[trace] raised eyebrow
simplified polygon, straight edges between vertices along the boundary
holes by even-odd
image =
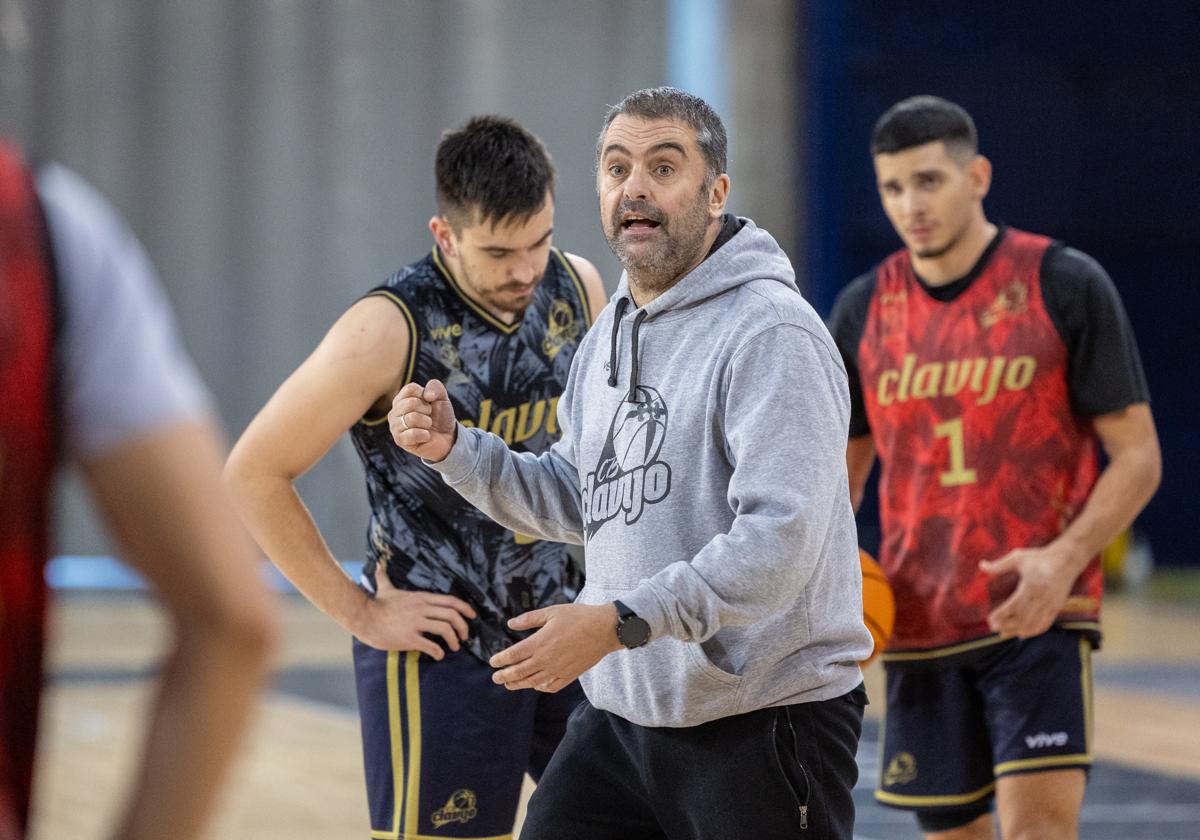
[[[686,158],[688,156],[685,148],[682,144],[672,141],[666,141],[655,144],[648,151],[649,154],[665,151],[674,151]],[[619,153],[632,158],[632,154],[629,149],[620,144],[613,143],[606,146],[603,151],[602,157],[606,157],[611,153]]]
[[[685,158],[688,156],[685,147],[679,143],[671,141],[664,141],[650,148],[650,153],[661,151],[675,151]]]
[[[602,157],[606,157],[611,153],[623,154],[627,156],[631,156],[630,151],[622,145],[614,143],[610,143],[603,149]]]

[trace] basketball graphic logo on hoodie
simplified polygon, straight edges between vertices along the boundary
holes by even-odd
[[[582,495],[582,510],[587,536],[591,537],[607,522],[623,512],[625,524],[632,525],[640,519],[645,505],[659,502],[670,493],[671,469],[667,463],[656,459],[661,450],[668,426],[668,409],[658,390],[638,384],[634,389],[634,399],[623,400],[619,405],[611,423],[595,469],[586,475]]]

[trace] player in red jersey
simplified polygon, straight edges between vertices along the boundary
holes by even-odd
[[[884,657],[888,702],[878,800],[915,812],[926,837],[947,840],[991,838],[994,799],[1003,837],[1074,838],[1091,756],[1091,649],[1099,640],[1100,552],[1142,509],[1158,485],[1162,465],[1145,380],[1128,320],[1110,279],[1092,258],[1052,240],[988,222],[982,204],[991,183],[991,163],[978,153],[975,126],[963,108],[941,99],[920,95],[887,110],[875,127],[871,147],[882,205],[905,247],[841,292],[830,325],[849,370],[853,407],[847,457],[852,496],[857,505],[877,453],[880,459],[881,563],[897,596],[896,629]],[[1109,460],[1100,470],[1097,441]]]

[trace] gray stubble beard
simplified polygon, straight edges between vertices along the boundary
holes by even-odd
[[[710,184],[706,184],[693,205],[689,207],[680,220],[682,229],[678,237],[668,235],[663,247],[657,248],[644,255],[639,263],[635,263],[620,237],[621,229],[619,220],[611,220],[611,226],[606,226],[604,232],[608,244],[628,274],[632,286],[655,297],[674,286],[691,266],[697,262],[710,222],[706,199]],[[661,224],[667,233],[669,218]]]

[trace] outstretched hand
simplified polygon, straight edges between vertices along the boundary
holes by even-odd
[[[429,461],[440,461],[448,455],[455,441],[457,422],[444,384],[435,378],[423,386],[417,383],[409,383],[400,390],[394,399],[388,415],[389,428],[395,443],[405,451]]]

